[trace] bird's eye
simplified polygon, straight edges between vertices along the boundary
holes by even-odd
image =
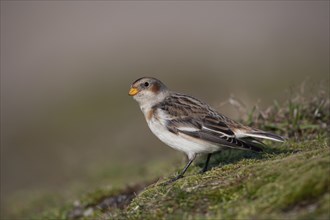
[[[148,87],[149,85],[148,81],[147,83],[146,81],[144,84],[145,87]]]

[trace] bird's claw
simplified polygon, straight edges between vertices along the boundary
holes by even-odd
[[[183,178],[183,175],[179,174],[179,175],[173,178],[172,178],[169,180],[163,183],[162,185],[167,185],[172,183],[176,181],[181,178]]]

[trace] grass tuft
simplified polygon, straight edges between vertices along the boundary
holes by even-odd
[[[268,131],[272,131],[295,140],[315,139],[320,134],[330,133],[329,125],[330,123],[330,103],[328,85],[322,83],[316,88],[308,88],[307,90],[304,82],[299,88],[293,88],[288,91],[288,100],[287,100],[281,104],[276,100],[274,100],[274,104],[263,110],[256,104],[251,111],[246,111],[247,119],[246,123],[250,126],[257,127]]]

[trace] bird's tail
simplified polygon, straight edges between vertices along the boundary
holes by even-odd
[[[243,138],[245,139],[240,139],[240,142],[244,143],[243,144],[244,151],[245,150],[250,150],[258,152],[262,152],[265,145],[261,142],[253,138]]]
[[[268,132],[257,130],[253,130],[255,131],[247,132],[246,131],[245,136],[250,137],[257,138],[266,139],[274,141],[283,142],[286,140],[285,138],[276,134],[275,134]]]

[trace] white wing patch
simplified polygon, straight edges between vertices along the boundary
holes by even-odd
[[[266,139],[279,142],[283,142],[284,141],[274,138],[270,137],[266,135],[258,134],[249,133],[245,131],[237,129],[232,132],[234,132],[236,137],[238,138],[251,137],[257,138]]]
[[[233,135],[229,135],[220,131],[215,130],[208,128],[204,126],[202,126],[202,129],[214,132],[219,134],[224,135],[228,137],[236,137]]]
[[[196,132],[201,130],[195,127],[187,126],[181,126],[176,128],[180,131],[181,131]]]
[[[246,134],[247,137],[253,137],[258,138],[271,140],[279,142],[283,142],[284,141],[274,138],[263,135],[255,134]]]
[[[238,129],[236,129],[232,131],[234,132],[234,133],[237,138],[249,137],[247,136],[249,136],[245,131]]]

